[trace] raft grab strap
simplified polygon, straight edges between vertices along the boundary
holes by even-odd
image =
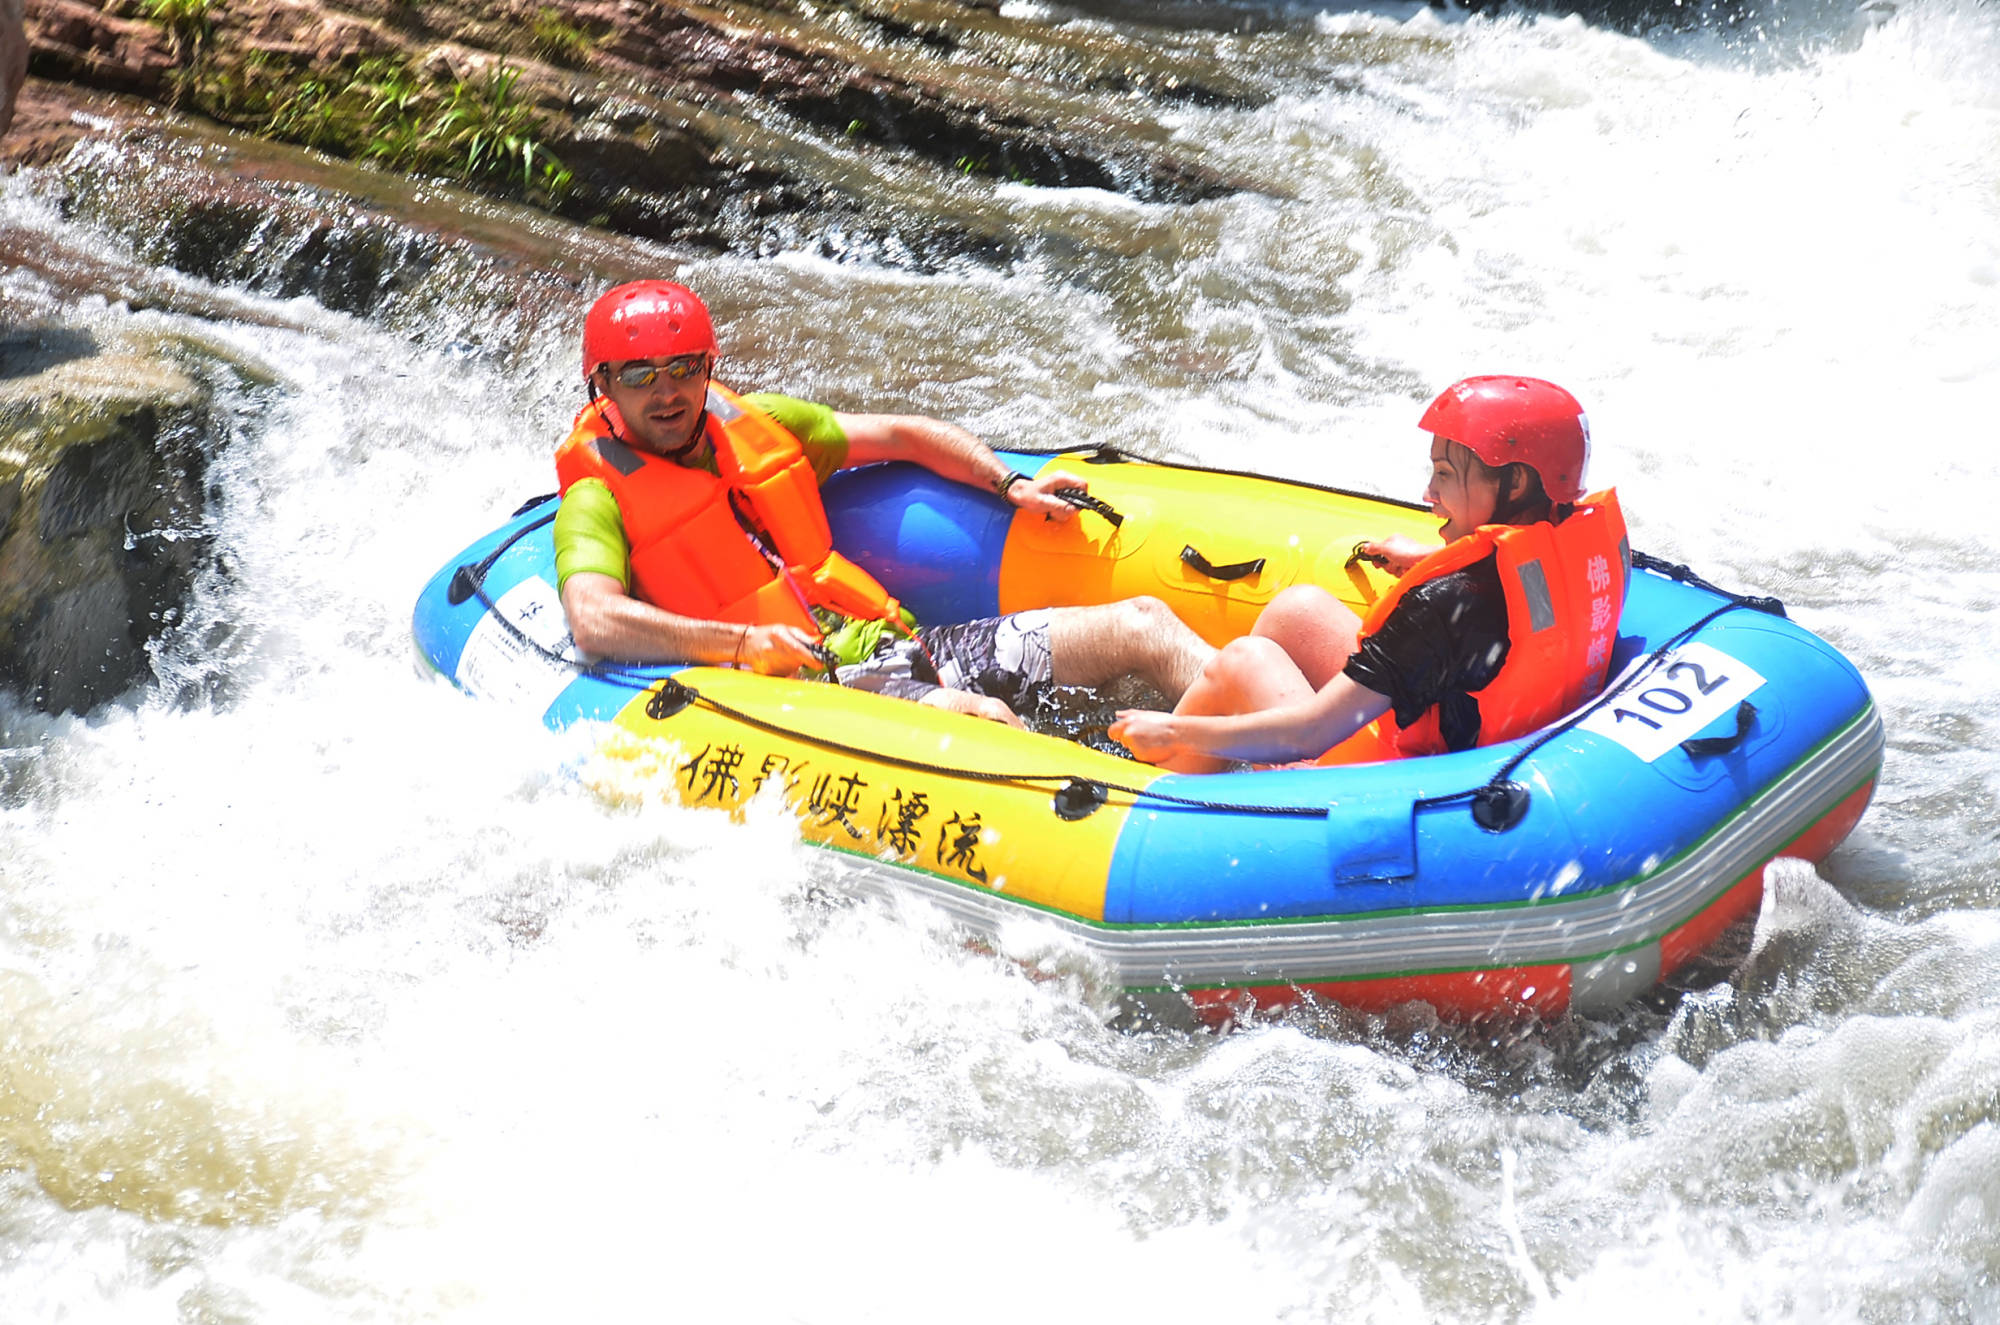
[[[1735,712],[1735,729],[1732,733],[1704,738],[1692,738],[1680,742],[1680,748],[1691,757],[1703,757],[1726,753],[1736,748],[1746,738],[1757,715],[1757,708],[1746,698],[1740,702]]]
[[[1266,559],[1261,557],[1246,561],[1219,566],[1213,564],[1191,544],[1184,546],[1179,555],[1180,561],[1205,577],[1222,582],[1232,582],[1258,574],[1266,564]]]
[[[1124,515],[1116,510],[1109,502],[1091,495],[1084,488],[1066,487],[1052,490],[1051,495],[1077,509],[1090,511],[1101,516],[1115,528],[1121,527],[1125,519]]]
[[[1674,563],[1634,550],[1631,554],[1632,565],[1637,568],[1648,570],[1725,598],[1735,607],[1743,607],[1784,618],[1787,614],[1782,601],[1775,597],[1741,595],[1733,594],[1705,580],[1683,564]]]
[[[1387,569],[1389,562],[1388,556],[1379,553],[1371,554],[1365,551],[1370,540],[1362,540],[1355,543],[1350,556],[1344,564],[1345,569],[1352,570],[1360,563],[1365,562],[1380,569]]]
[[[499,558],[527,534],[553,522],[556,514],[551,512],[516,530],[478,563],[461,564],[455,570],[447,588],[447,599],[452,606],[459,606],[476,594],[495,618],[501,620],[494,605],[483,590],[485,578]],[[538,506],[554,500],[560,494],[550,493],[531,498],[518,507],[510,518],[517,518]]]

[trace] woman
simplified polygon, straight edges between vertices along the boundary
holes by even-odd
[[[1613,492],[1584,496],[1589,424],[1570,393],[1539,379],[1502,376],[1466,378],[1433,401],[1418,425],[1431,435],[1431,477],[1424,498],[1441,520],[1442,548],[1397,537],[1360,548],[1402,577],[1363,621],[1316,585],[1288,588],[1261,614],[1251,635],[1231,642],[1214,657],[1171,714],[1126,709],[1109,731],[1140,759],[1183,772],[1213,771],[1231,760],[1349,762],[1460,750],[1513,738],[1543,725],[1602,689],[1623,597],[1625,566],[1624,526]]]

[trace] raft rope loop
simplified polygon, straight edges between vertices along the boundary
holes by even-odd
[[[555,664],[638,693],[653,692],[645,711],[658,722],[694,705],[767,733],[894,767],[976,782],[1019,785],[1058,784],[1051,810],[1066,820],[1085,818],[1115,793],[1199,811],[1284,817],[1326,817],[1327,807],[1247,804],[1190,797],[1063,773],[989,772],[912,759],[841,742],[769,720],[712,698],[672,676],[652,677],[614,661],[582,662],[548,648],[500,614],[483,581],[499,558],[525,535],[554,521],[554,512],[523,525],[480,561],[459,566],[454,573],[446,596],[455,606],[474,596],[516,641]],[[1736,610],[1752,610],[1785,618],[1785,607],[1778,598],[1733,594],[1699,577],[1689,567],[1634,551],[1631,564],[1727,600],[1655,648],[1639,666],[1629,668],[1626,679],[1524,745],[1482,786],[1412,801],[1413,811],[1469,802],[1474,820],[1487,832],[1502,833],[1519,824],[1531,800],[1530,788],[1512,779],[1515,771],[1536,751],[1581,723],[1655,671],[1668,654],[1719,617]],[[1076,488],[1055,494],[1080,509],[1092,510],[1118,526],[1125,518],[1104,502]],[[1746,702],[1738,708],[1736,737],[1712,738],[1690,753],[1718,753],[1739,741],[1755,711]],[[1123,463],[1127,458],[1109,446],[1100,446],[1085,463]],[[548,493],[521,504],[516,517],[556,498]],[[1186,469],[1240,477],[1260,476],[1179,464]],[[1346,490],[1325,488],[1342,495],[1366,497]]]

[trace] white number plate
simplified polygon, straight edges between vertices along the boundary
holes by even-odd
[[[1697,734],[1764,684],[1764,678],[1739,660],[1703,643],[1688,643],[1669,655],[1637,684],[1629,687],[1578,725],[1581,730],[1592,732],[1622,745],[1648,764]]]

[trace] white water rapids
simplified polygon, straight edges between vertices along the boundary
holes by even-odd
[[[1427,395],[1469,372],[1531,372],[1566,384],[1591,412],[1595,481],[1619,485],[1638,546],[1745,591],[1771,593],[1858,664],[1881,703],[1891,748],[1874,808],[1823,871],[1780,866],[1754,934],[1683,992],[1601,1025],[1569,1023],[1486,1039],[1407,1016],[1303,1018],[1216,1037],[1121,1032],[1089,969],[1024,967],[968,948],[922,913],[843,904],[785,821],[605,804],[562,774],[573,746],[419,673],[408,642],[411,600],[433,570],[551,478],[547,455],[574,404],[572,343],[546,337],[520,358],[426,348],[356,318],[219,289],[243,318],[138,315],[267,366],[280,384],[236,399],[242,432],[216,471],[215,524],[228,565],[161,666],[175,682],[227,668],[212,702],[136,697],[79,720],[0,711],[0,1321],[252,1323],[597,1321],[1979,1321],[2000,1318],[2000,725],[1995,719],[2000,489],[2000,9],[1961,0],[1914,0],[1870,27],[1835,15],[1757,41],[1698,33],[1641,40],[1568,19],[1437,19],[1426,9],[1307,13],[1257,34],[1116,29],[1277,79],[1269,105],[1165,112],[1169,132],[1268,189],[1186,206],[974,180],[1036,240],[1017,264],[919,274],[798,257],[661,262],[712,295],[738,384],[958,418],[1002,445],[1122,436],[1137,449],[1413,496],[1425,473],[1415,420]],[[19,177],[0,180],[0,224],[83,249],[111,245]],[[196,647],[206,622],[235,627],[221,662]]]

